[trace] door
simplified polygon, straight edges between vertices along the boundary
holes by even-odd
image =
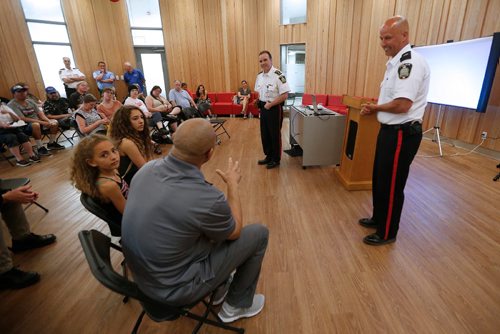
[[[162,47],[136,47],[135,51],[137,63],[137,67],[143,71],[146,80],[145,85],[147,94],[149,94],[152,87],[156,85],[162,87],[162,95],[166,97],[170,88],[165,54],[165,49]]]

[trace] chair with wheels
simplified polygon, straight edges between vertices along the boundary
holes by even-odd
[[[137,300],[141,303],[143,309],[138,318],[132,331],[132,334],[137,333],[145,313],[153,320],[157,322],[168,321],[173,321],[183,316],[199,321],[191,333],[197,333],[203,324],[206,324],[232,331],[238,333],[244,333],[244,329],[227,325],[221,321],[217,314],[212,307],[215,291],[211,293],[208,302],[204,298],[193,305],[187,305],[183,307],[175,307],[153,299],[144,294],[135,283],[120,275],[115,271],[111,263],[110,256],[110,251],[113,246],[109,237],[96,230],[81,230],[78,235],[86,258],[92,273],[97,280],[109,289],[117,293],[125,295]],[[200,315],[190,312],[190,309],[202,302],[206,308],[202,315]],[[210,314],[214,316],[215,320],[207,319]]]

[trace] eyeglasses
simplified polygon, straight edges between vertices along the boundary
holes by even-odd
[[[107,93],[113,95],[116,93],[112,91],[107,90],[109,91],[105,91],[104,93]]]

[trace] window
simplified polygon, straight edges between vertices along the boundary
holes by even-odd
[[[307,13],[307,0],[281,0],[281,24],[285,25],[292,24],[306,23]]]
[[[297,93],[303,93],[305,84],[305,44],[296,44],[292,45],[281,45],[281,69],[285,75],[288,83],[292,92]]]
[[[61,5],[60,0],[46,0],[42,1],[36,0],[21,0],[21,2],[29,31],[44,84],[45,87],[52,86],[56,88],[62,96],[66,96],[63,84],[59,77],[59,71],[63,66],[62,57],[69,57],[72,63],[75,64]]]
[[[127,0],[127,4],[131,29],[132,39],[136,55],[137,67],[142,70],[146,81],[146,91],[150,90],[155,84],[162,88],[162,95],[164,96],[168,93],[167,89],[168,77],[166,65],[162,25],[158,0]]]

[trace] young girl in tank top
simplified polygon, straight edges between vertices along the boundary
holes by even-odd
[[[76,188],[93,198],[100,201],[103,206],[110,210],[117,210],[121,215],[124,212],[128,190],[128,184],[122,179],[118,173],[118,169],[120,164],[120,156],[118,150],[109,138],[105,136],[97,134],[92,135],[81,139],[74,153],[71,166],[71,179]]]

